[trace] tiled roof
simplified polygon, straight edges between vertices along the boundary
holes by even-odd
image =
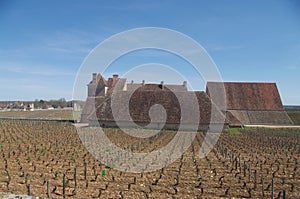
[[[281,125],[289,125],[293,124],[292,120],[289,117],[286,112],[286,111],[259,111],[254,111],[248,110],[250,111],[244,110],[230,110],[229,113],[231,114],[244,125],[254,125],[252,124],[259,125],[266,125],[270,124]],[[234,125],[231,123],[230,121],[230,125]]]
[[[284,110],[279,93],[278,92],[277,87],[275,83],[254,83],[232,82],[224,82],[226,83],[218,82],[207,82],[207,91],[208,95],[216,90],[220,89],[221,86],[224,85],[226,97],[226,106],[227,110]]]
[[[129,121],[125,114],[126,112],[126,99],[130,98],[129,105],[129,112],[131,117],[133,121],[138,122],[150,122],[149,111],[152,106],[156,104],[162,105],[166,111],[167,116],[166,123],[175,123],[177,124],[181,122],[181,116],[184,115],[185,121],[182,122],[186,123],[193,122],[195,117],[194,112],[194,101],[191,99],[196,99],[196,103],[198,103],[200,114],[200,124],[209,124],[211,119],[211,110],[212,104],[209,97],[207,96],[205,92],[179,92],[175,94],[169,91],[162,92],[158,91],[148,91],[138,90],[133,93],[126,91],[116,92],[113,97],[114,102],[115,118],[113,115],[111,107],[111,98],[107,98],[97,109],[97,117],[101,120],[109,121],[120,120]],[[219,118],[224,116],[220,111],[216,111],[218,112],[212,118],[217,117]],[[183,102],[183,107],[181,107],[179,101]],[[181,111],[185,111],[182,113]]]

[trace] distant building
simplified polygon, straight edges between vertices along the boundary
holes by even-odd
[[[82,109],[84,102],[80,101],[72,101],[73,106],[72,107],[73,111],[82,111]]]
[[[24,105],[24,111],[34,111],[34,103],[29,103],[26,105]]]

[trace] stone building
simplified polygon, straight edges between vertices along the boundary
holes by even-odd
[[[189,91],[187,88],[187,81],[180,85],[175,85],[165,84],[163,81],[159,84],[147,84],[144,80],[139,83],[127,83],[126,79],[115,75],[107,80],[100,74],[94,73],[92,80],[88,85],[88,95],[81,117],[81,122],[88,123],[92,126],[113,127],[117,127],[121,125],[129,128],[133,127],[133,123],[139,126],[150,128],[178,129],[180,124],[187,129],[192,128],[195,122],[193,113],[194,108],[193,103],[196,98],[200,114],[198,124],[198,130],[207,130],[212,122],[217,121],[215,125],[221,121],[225,129],[229,126],[240,126],[252,124],[269,124],[288,125],[293,123],[285,112],[275,83],[252,83],[208,82],[206,92],[202,91]],[[225,88],[226,100],[226,110],[221,110],[212,100],[210,96],[215,92],[219,92],[221,88]],[[158,118],[164,114],[151,114],[151,108],[157,104],[161,105],[166,112],[165,123],[161,123],[162,118]],[[182,109],[180,102],[186,105]],[[182,119],[184,114],[185,116],[184,122]],[[117,107],[112,108],[112,104]]]

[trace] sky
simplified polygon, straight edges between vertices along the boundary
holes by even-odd
[[[63,98],[72,100],[74,85],[78,72],[84,61],[92,50],[102,42],[114,35],[134,28],[153,27],[158,27],[170,29],[183,33],[197,42],[205,49],[217,67],[224,81],[276,82],[284,104],[289,105],[300,105],[300,4],[298,0],[232,1],[188,1],[166,0],[149,1],[143,0],[129,1],[79,1],[75,0],[57,1],[30,1],[0,0],[0,101],[15,100],[56,99]],[[145,71],[151,71],[151,66],[147,63],[157,63],[170,66],[185,77],[193,86],[193,90],[205,90],[205,80],[196,76],[190,65],[183,60],[169,53],[150,49],[130,53],[120,58],[110,65],[103,75],[107,78],[114,73],[119,73],[121,77],[129,73],[138,66],[146,65]],[[163,69],[161,74],[153,75],[145,81],[152,82],[163,80],[167,83],[181,83],[185,79],[175,77]],[[128,76],[136,82],[140,82],[148,76],[140,76],[138,71]],[[82,98],[86,97],[84,93]]]

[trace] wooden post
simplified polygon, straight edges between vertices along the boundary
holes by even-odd
[[[272,189],[271,198],[274,199],[274,178],[272,178]]]
[[[262,174],[261,178],[262,188],[262,195],[264,198],[264,178]]]
[[[244,160],[244,168],[243,169],[244,177],[246,177],[246,165]]]
[[[252,198],[251,189],[252,188],[248,188],[248,192],[249,196],[247,197]]]
[[[64,173],[63,178],[63,188],[62,193],[63,191],[62,195],[63,193],[63,198],[65,198],[65,192],[66,182],[66,178],[65,180],[66,176]]]
[[[74,168],[74,179],[75,187],[77,187],[77,170],[75,166]]]
[[[93,171],[95,177],[96,175],[96,170],[97,172],[96,165],[96,160],[94,160]]]
[[[47,181],[47,197],[50,198],[50,181]]]
[[[201,190],[201,194],[205,193],[204,192],[204,188],[201,184],[200,188]]]
[[[254,191],[256,189],[257,185],[257,171],[255,169],[254,174]]]
[[[27,187],[28,192],[28,196],[31,196],[31,184],[28,184]]]
[[[251,171],[251,166],[249,164],[248,171],[248,179],[250,183]]]
[[[85,161],[84,166],[84,178],[86,181],[87,175],[87,163]]]

